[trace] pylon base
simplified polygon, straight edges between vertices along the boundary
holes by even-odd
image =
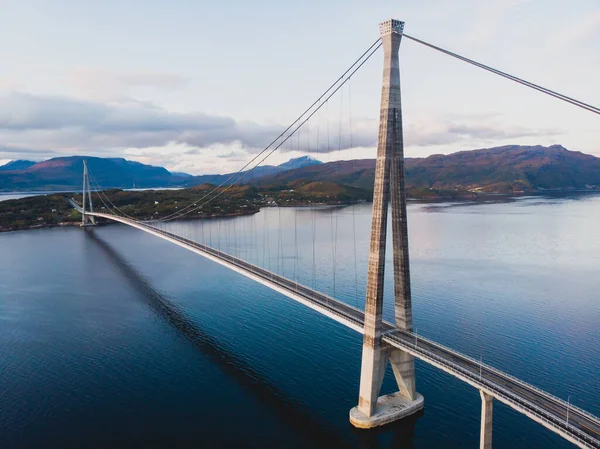
[[[378,398],[375,413],[369,417],[360,411],[355,407],[350,410],[350,421],[353,426],[362,429],[369,429],[385,425],[413,414],[424,408],[424,399],[422,395],[417,392],[415,400],[411,400],[404,397],[398,392],[387,395]]]

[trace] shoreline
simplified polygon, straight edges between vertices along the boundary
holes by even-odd
[[[9,229],[0,228],[0,233],[21,231],[50,228],[69,227],[81,227],[81,221],[70,221],[68,222],[45,224],[41,224],[19,227],[7,228]],[[259,212],[261,208],[247,212],[205,216],[199,217],[195,216],[188,218],[182,218],[181,221],[188,221],[206,219],[230,218],[253,215]],[[97,226],[104,226],[120,224],[114,221],[102,219],[103,221],[95,225]],[[152,221],[150,220],[139,220],[142,221]]]
[[[472,196],[441,197],[435,198],[424,198],[420,197],[406,198],[411,203],[432,203],[455,202],[473,203],[486,200],[495,199],[499,201],[509,201],[524,197],[533,196],[537,196],[579,194],[596,194],[600,193],[599,189],[588,189],[584,190],[550,190],[530,192],[515,192],[511,193],[501,192],[480,192]],[[345,207],[353,205],[371,203],[371,201],[358,200],[360,201],[349,201],[326,203],[328,202],[313,202],[285,203],[278,205],[263,205],[253,210],[236,212],[236,213],[212,215],[198,217],[194,216],[180,219],[182,221],[186,221],[207,219],[230,218],[253,215],[259,212],[262,208],[279,207],[296,207],[300,208],[323,207]],[[18,226],[6,228],[0,228],[0,233],[22,231],[40,229],[45,229],[67,227],[80,227],[80,221],[68,221],[66,222],[45,224],[36,224],[22,227]],[[105,226],[117,223],[115,222],[105,221],[98,224],[98,226]]]

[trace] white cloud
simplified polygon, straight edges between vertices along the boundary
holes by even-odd
[[[16,79],[8,78],[4,77],[0,77],[0,92],[3,91],[9,91],[23,88],[24,87],[24,83]]]
[[[476,2],[473,20],[472,18],[473,27],[468,34],[468,40],[479,46],[484,46],[491,40],[497,36],[506,29],[506,23],[507,17],[516,10],[533,0],[494,0],[492,1],[480,1]]]
[[[0,158],[32,158],[37,159],[62,155],[83,154],[101,156],[124,156],[145,163],[165,166],[171,170],[198,173],[217,173],[236,169],[271,142],[285,127],[281,124],[264,125],[196,112],[188,113],[174,113],[152,104],[133,101],[106,103],[55,96],[45,96],[12,92],[0,98],[0,140],[5,146],[0,148]],[[459,115],[439,116],[427,115],[405,124],[405,146],[410,147],[445,147],[461,145],[473,148],[491,143],[513,143],[516,138],[556,135],[558,131],[510,125],[502,122],[501,117],[495,114]],[[266,163],[308,153],[319,154],[331,153],[326,160],[340,158],[340,153],[348,154],[349,148],[374,148],[376,144],[378,120],[353,118],[351,140],[348,124],[313,120],[281,147]],[[365,151],[361,150],[358,157],[365,157]]]
[[[0,98],[0,137],[3,141],[19,142],[13,146],[53,148],[57,149],[78,147],[88,149],[160,146],[172,141],[198,146],[239,141],[245,146],[252,147],[262,146],[266,140],[281,128],[236,121],[230,118],[198,113],[173,113],[156,106],[138,102],[127,102],[115,104],[107,104],[65,97],[36,95],[12,92]]]
[[[123,157],[143,163],[167,167],[170,171],[183,172],[194,174],[210,174],[234,171],[240,168],[252,156],[240,146],[235,144],[216,144],[206,148],[194,147],[184,143],[169,142],[165,146],[141,148],[125,148],[122,152]]]
[[[549,34],[547,46],[557,47],[560,49],[572,49],[576,46],[583,44],[592,42],[600,36],[600,9],[584,15],[574,21],[565,23],[561,28]]]
[[[114,103],[103,103],[66,97],[37,95],[17,92],[12,92],[0,97],[0,140],[25,148],[48,148],[59,150],[78,148],[97,151],[130,147],[141,148],[162,146],[172,142],[203,148],[218,144],[237,144],[250,152],[263,148],[286,127],[280,124],[266,125],[196,112],[184,113],[175,113],[148,103],[129,101]],[[375,134],[371,128],[362,128],[357,124],[354,134],[357,143],[373,143]],[[337,148],[337,125],[330,125],[330,149]],[[321,149],[327,149],[324,127],[319,144]],[[289,149],[289,143],[283,149]]]
[[[126,73],[114,72],[103,70],[81,69],[75,69],[66,78],[67,83],[71,86],[76,88],[81,96],[86,98],[110,101],[121,101],[130,97],[135,94],[137,90],[150,88],[154,90],[171,91],[183,88],[188,84],[189,80],[183,77],[173,74],[148,72]]]
[[[425,147],[462,144],[472,146],[493,143],[499,144],[510,140],[514,141],[518,139],[529,137],[550,136],[561,135],[562,131],[554,129],[541,129],[512,125],[501,122],[501,116],[485,114],[469,116],[450,116],[439,117],[433,116],[423,117],[411,123],[406,127],[405,136],[405,142],[406,146]]]

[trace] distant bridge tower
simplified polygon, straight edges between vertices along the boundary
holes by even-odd
[[[83,172],[82,209],[82,218],[81,227],[95,225],[95,217],[86,214],[86,195],[89,203],[89,212],[93,212],[92,199],[90,190],[88,170],[87,165],[87,161],[83,159]]]
[[[350,412],[350,422],[358,428],[370,428],[382,425],[409,415],[423,408],[424,398],[416,392],[413,356],[399,349],[385,346],[381,340],[388,205],[391,201],[395,314],[395,324],[398,329],[412,332],[412,310],[409,265],[406,200],[405,191],[401,99],[398,52],[405,22],[390,20],[379,24],[384,53],[384,65],[374,192],[366,300],[359,402]],[[379,397],[381,387],[388,360],[391,364],[399,389],[396,393]]]

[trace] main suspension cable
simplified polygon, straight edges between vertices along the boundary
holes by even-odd
[[[248,175],[286,142],[311,118],[315,115],[318,110],[323,107],[334,94],[342,88],[345,84],[370,58],[379,48],[382,44],[380,43],[361,63],[334,91],[330,93],[324,101],[284,139],[266,155],[253,167],[249,170],[243,173],[239,180],[235,183],[239,183],[244,177]],[[220,196],[236,184],[229,184],[226,186],[212,198],[206,201],[201,205],[197,209]]]
[[[118,215],[113,209],[118,210],[118,209],[103,191],[102,187],[99,184],[95,178],[92,173],[88,167],[88,181],[91,181],[94,191],[105,207],[111,214]],[[113,207],[109,206],[107,203],[111,204]],[[103,198],[103,196],[107,201],[106,203]]]
[[[490,72],[511,80],[528,87],[584,109],[600,115],[600,108],[583,102],[573,98],[517,77],[473,60],[458,54],[409,35],[402,33],[404,37],[445,54],[453,57]]]
[[[88,167],[88,172],[89,178],[96,187],[97,189],[96,193],[97,193],[102,202],[109,211],[115,215],[119,215],[113,211],[113,209],[121,213],[125,217],[132,220],[136,221],[140,221],[124,212],[118,207],[114,204],[106,194],[93,174]],[[102,196],[114,207],[108,207],[102,198]]]
[[[328,95],[346,76],[350,72],[354,69],[353,73],[365,63],[372,55],[375,51],[371,51],[374,47],[378,48],[382,45],[379,37],[368,49],[361,54],[343,74],[339,77],[299,116],[283,131],[274,139],[261,151],[236,172],[232,174],[226,179],[200,199],[177,212],[160,219],[160,221],[164,221],[177,218],[180,213],[191,207],[196,206],[198,202],[202,201],[214,193],[220,188],[227,184],[231,185],[230,181],[238,176],[240,176],[233,184],[239,183],[245,176],[248,172],[246,169],[262,155],[266,152],[280,139],[308,114],[314,107],[320,103],[322,99]],[[288,139],[287,138],[277,146],[275,150]],[[258,165],[265,159],[263,158]],[[256,166],[249,170],[252,171]],[[334,93],[340,88],[338,87]],[[325,101],[330,98],[330,95]],[[364,57],[369,54],[366,58]],[[269,155],[273,152],[272,150]]]

